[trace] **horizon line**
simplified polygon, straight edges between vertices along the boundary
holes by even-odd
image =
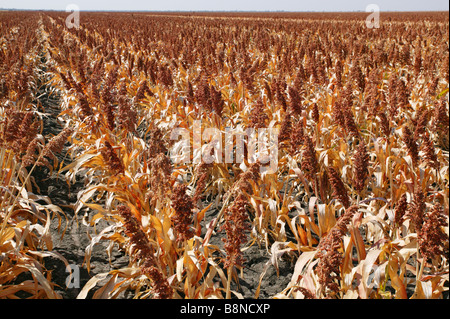
[[[253,12],[262,13],[368,13],[364,10],[344,11],[324,11],[314,10],[302,11],[292,10],[294,11],[286,10],[138,10],[104,9],[93,9],[91,10],[80,10],[80,12],[127,12],[131,13],[136,12],[169,12],[178,13],[176,12],[191,13],[199,12],[208,13],[236,13],[234,12],[243,13],[255,13]],[[63,9],[34,9],[4,8],[0,8],[0,11],[41,11],[64,12],[68,12]],[[449,10],[413,10],[380,10],[380,12],[408,13],[417,12],[449,12]]]

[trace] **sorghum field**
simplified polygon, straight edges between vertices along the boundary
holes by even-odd
[[[449,12],[381,13],[380,29],[366,27],[366,13],[123,13],[81,12],[79,29],[66,27],[67,12],[1,11],[0,22],[0,298],[181,298],[402,299],[449,298]],[[238,144],[224,138],[227,130],[237,134],[260,128],[278,129],[275,172],[263,172],[268,163],[250,158],[250,138],[244,140],[243,161],[228,161],[203,132],[209,128],[221,134],[220,143],[236,154]],[[186,139],[172,138],[177,128],[189,133]],[[200,160],[209,154],[215,161]],[[185,153],[188,161],[176,160]]]

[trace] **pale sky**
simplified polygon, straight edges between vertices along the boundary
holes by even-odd
[[[76,4],[83,11],[95,10],[134,11],[142,10],[149,11],[261,11],[365,11],[366,6],[373,3],[379,6],[381,11],[449,11],[449,4],[447,0],[370,0],[366,1],[356,0],[337,1],[333,0],[230,0],[163,0],[157,1],[153,0],[149,1],[141,0],[102,0],[98,1],[90,0],[73,0],[69,1],[59,0],[48,0],[44,1],[36,0],[0,0],[0,8],[33,9],[56,10],[60,10],[64,11],[69,4]]]

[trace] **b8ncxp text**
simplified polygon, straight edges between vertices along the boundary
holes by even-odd
[[[256,303],[252,304],[225,304],[224,312],[227,314],[233,313],[231,314],[266,314],[269,309],[270,309],[270,305],[268,304],[259,304]]]

